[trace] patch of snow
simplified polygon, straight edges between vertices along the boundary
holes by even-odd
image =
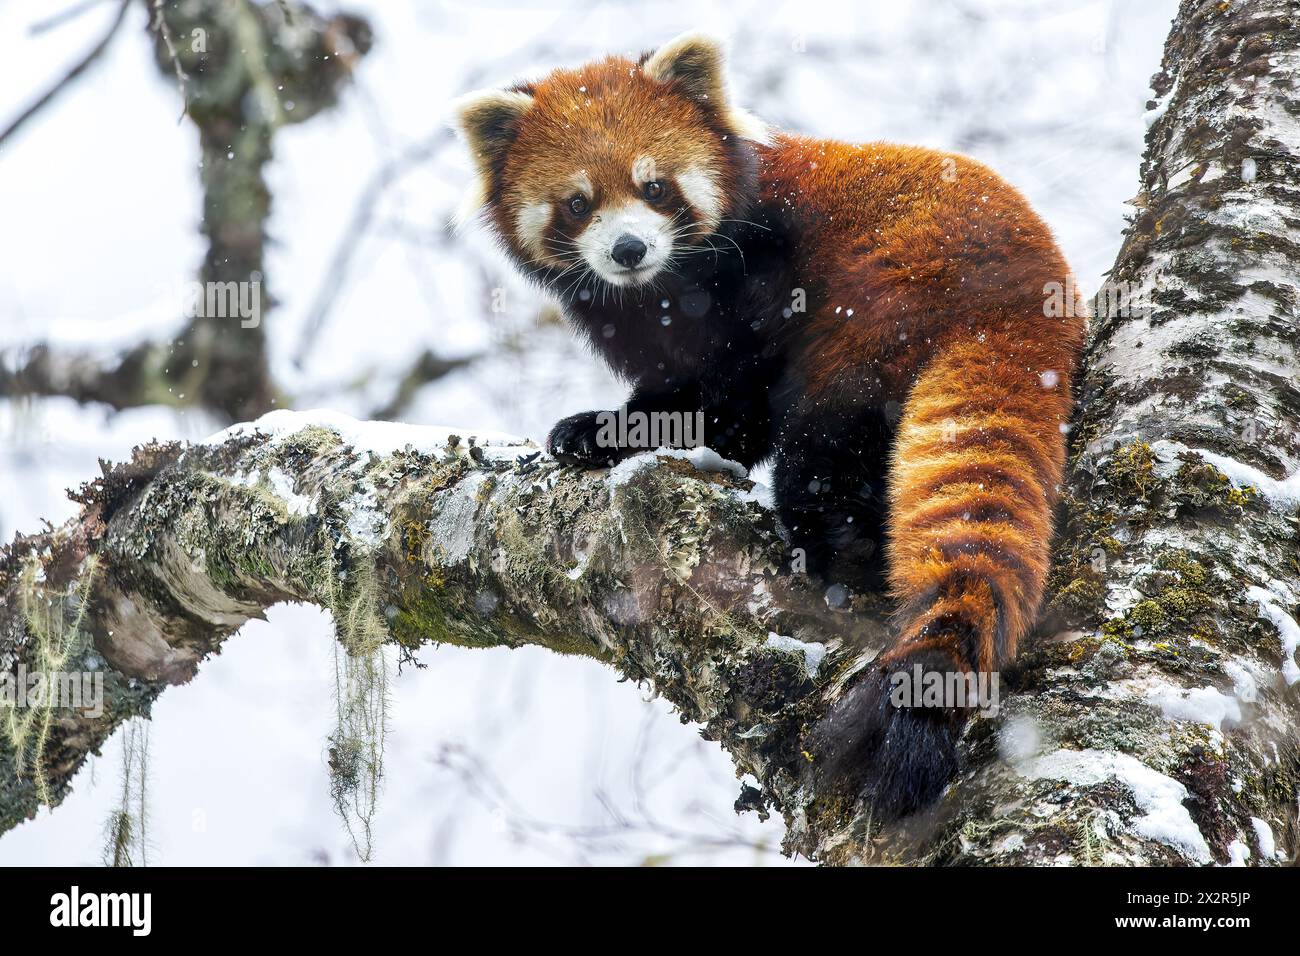
[[[629,457],[620,462],[609,472],[608,481],[611,488],[618,488],[630,481],[635,475],[658,466],[658,458],[654,452],[648,452]]]
[[[1297,664],[1295,654],[1300,645],[1300,626],[1292,616],[1278,604],[1276,594],[1258,586],[1253,586],[1248,589],[1248,596],[1259,604],[1264,614],[1277,628],[1281,637],[1283,651],[1282,674],[1288,685],[1293,685],[1300,680],[1300,668]]]
[[[689,449],[660,449],[658,455],[687,460],[699,471],[714,472],[730,472],[734,477],[745,478],[748,474],[748,470],[738,462],[724,458],[714,450],[706,446]]]
[[[1153,106],[1144,113],[1144,123],[1148,129],[1156,124],[1165,114],[1176,97],[1182,79],[1180,74],[1164,96],[1155,100]]]
[[[1256,834],[1261,856],[1266,859],[1278,859],[1274,834],[1269,823],[1261,818],[1252,816],[1251,821]]]
[[[375,489],[367,483],[363,481],[360,489],[343,502],[342,508],[347,515],[347,527],[350,535],[354,542],[376,550],[388,536],[389,522],[386,516],[379,508]]]
[[[1093,786],[1114,778],[1128,787],[1143,815],[1132,821],[1133,831],[1139,835],[1169,845],[1197,863],[1207,864],[1213,861],[1208,845],[1182,802],[1188,798],[1188,791],[1183,784],[1152,769],[1128,754],[1093,749],[1077,750],[1060,749],[1030,761],[1018,768],[1020,774],[1030,779],[1056,779],[1078,786]]]
[[[1240,723],[1241,713],[1237,698],[1226,695],[1213,686],[1187,689],[1166,685],[1155,689],[1146,695],[1148,702],[1160,708],[1165,717],[1176,720],[1188,720],[1206,724],[1221,731],[1223,722]]]
[[[671,458],[688,461],[696,470],[706,472],[728,472],[737,477],[745,478],[748,473],[747,469],[737,462],[724,458],[711,448],[702,446],[689,449],[662,448],[637,454],[621,461],[610,470],[608,478],[611,487],[616,488],[625,484],[635,475],[658,466],[658,461],[663,458]]]
[[[1200,456],[1219,470],[1237,487],[1252,486],[1262,495],[1278,505],[1300,505],[1300,470],[1282,480],[1274,479],[1259,469],[1231,458],[1201,449],[1189,448],[1187,450]]]
[[[315,505],[313,500],[294,492],[292,480],[288,475],[278,468],[273,468],[265,471],[237,472],[230,477],[231,482],[241,487],[256,488],[264,484],[268,486],[273,494],[282,501],[291,515],[300,516],[315,513]]]
[[[591,556],[591,548],[585,547],[575,551],[576,562],[573,568],[569,569],[566,573],[570,580],[577,581],[581,576],[589,564]]]
[[[1237,660],[1227,659],[1222,665],[1225,672],[1233,681],[1235,696],[1239,702],[1251,704],[1258,700],[1258,683],[1252,671]]]
[[[267,479],[273,491],[284,503],[290,514],[297,516],[304,516],[316,513],[315,499],[296,493],[293,480],[288,474],[278,467],[272,467],[267,474]]]
[[[1249,847],[1243,842],[1239,840],[1234,840],[1229,844],[1228,849],[1230,861],[1227,865],[1231,867],[1245,867],[1251,854]]]
[[[463,447],[470,438],[489,455],[495,452],[500,456],[516,454],[519,448],[535,446],[530,440],[498,432],[432,425],[419,425],[379,421],[362,421],[328,409],[298,410],[280,409],[268,413],[252,422],[235,424],[205,439],[203,445],[219,444],[231,438],[251,434],[269,435],[278,441],[310,427],[323,427],[335,432],[359,453],[366,452],[380,456],[391,454],[409,446],[424,454],[432,454],[445,448],[451,435],[460,435]]]
[[[764,645],[784,652],[802,655],[807,676],[811,679],[815,679],[825,655],[826,651],[825,644],[801,641],[789,636],[780,635],[770,631]]]
[[[752,502],[767,510],[774,510],[776,506],[774,493],[771,487],[762,483],[754,482],[753,487],[748,491],[741,493],[738,497],[741,502]]]

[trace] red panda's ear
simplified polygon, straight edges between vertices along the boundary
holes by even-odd
[[[466,199],[457,215],[458,222],[463,222],[474,214],[487,201],[493,170],[517,135],[520,122],[533,106],[533,97],[526,93],[513,90],[486,90],[465,95],[455,102],[455,123],[469,147],[477,173],[475,186]]]
[[[489,166],[512,142],[518,130],[519,121],[533,106],[533,98],[525,92],[505,90],[487,90],[468,94],[456,101],[455,107],[456,123],[472,152],[476,163]]]
[[[724,55],[721,43],[706,35],[693,32],[678,36],[653,52],[643,64],[642,71],[648,78],[661,83],[676,81],[691,96],[706,105],[720,109],[725,108]]]
[[[726,90],[723,46],[718,40],[703,34],[692,32],[678,36],[647,56],[641,67],[644,75],[655,82],[664,83],[676,82],[689,96],[724,119],[736,135],[762,143],[770,143],[770,135],[766,125],[749,113],[730,104]]]

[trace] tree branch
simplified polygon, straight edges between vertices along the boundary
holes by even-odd
[[[477,647],[536,644],[609,662],[628,678],[649,682],[712,738],[724,741],[743,766],[792,807],[797,803],[800,728],[820,704],[819,686],[834,682],[858,659],[850,635],[884,635],[870,615],[832,614],[809,582],[773,578],[782,546],[772,514],[746,496],[751,484],[726,472],[698,471],[686,460],[646,456],[610,474],[565,471],[521,441],[448,437],[412,426],[363,425],[331,416],[320,421],[282,411],[209,447],[150,446],[81,492],[82,515],[61,528],[14,542],[0,558],[0,668],[37,660],[43,636],[84,635],[65,670],[104,670],[109,699],[101,718],[67,717],[52,724],[45,744],[43,784],[10,739],[0,788],[0,829],[35,811],[42,785],[56,802],[81,761],[126,717],[146,711],[163,686],[189,681],[201,661],[245,621],[277,601],[309,601],[332,609],[343,635],[382,630],[386,640],[409,649],[430,641]],[[55,620],[34,629],[27,613],[35,606],[56,608]],[[794,829],[791,846],[812,853],[817,837]],[[804,641],[768,640],[772,631]]]

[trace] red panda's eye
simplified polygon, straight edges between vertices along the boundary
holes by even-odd
[[[589,208],[588,200],[583,196],[579,194],[572,197],[569,201],[568,206],[570,211],[576,216],[582,216],[586,214]]]
[[[657,181],[651,181],[646,183],[643,189],[644,195],[647,200],[654,201],[662,197],[664,193],[664,189],[661,183]]]

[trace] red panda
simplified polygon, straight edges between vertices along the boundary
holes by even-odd
[[[814,772],[863,796],[881,817],[901,817],[933,802],[958,768],[958,740],[972,706],[902,707],[889,693],[899,673],[988,674],[1008,664],[1035,618],[1048,568],[1053,504],[1065,459],[1064,430],[1085,327],[1081,302],[1061,316],[1044,306],[1051,290],[1074,288],[1066,262],[1045,225],[1016,190],[982,164],[957,154],[884,143],[851,144],[771,130],[728,101],[720,47],[707,37],[687,34],[636,60],[615,57],[461,100],[456,115],[479,175],[474,201],[518,267],[557,297],[572,325],[631,387],[627,411],[703,413],[706,445],[748,467],[772,458],[777,512],[808,568],[838,595],[886,582],[898,602],[894,642],[835,700],[805,742]],[[600,442],[600,412],[583,412],[560,421],[548,436],[548,451],[565,463],[600,468],[634,451]]]

